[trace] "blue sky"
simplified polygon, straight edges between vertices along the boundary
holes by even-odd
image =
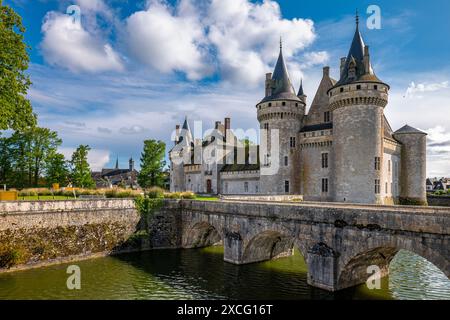
[[[373,66],[377,75],[391,86],[390,101],[385,112],[395,130],[406,123],[429,132],[428,171],[430,176],[450,175],[450,0],[413,1],[303,1],[283,0],[277,1],[219,0],[182,1],[80,0],[3,0],[21,14],[27,29],[26,40],[31,48],[31,65],[29,70],[33,83],[29,96],[39,117],[39,124],[57,131],[64,140],[62,151],[67,154],[80,143],[89,144],[93,149],[90,160],[93,167],[112,166],[117,155],[123,168],[131,155],[138,160],[144,138],[164,139],[170,147],[170,137],[174,126],[188,116],[191,121],[202,120],[204,130],[226,116],[232,117],[232,128],[257,128],[255,105],[262,97],[265,72],[271,72],[278,53],[278,40],[281,35],[291,78],[296,88],[303,77],[308,101],[312,101],[325,65],[330,65],[332,76],[337,77],[339,58],[346,55],[354,32],[356,7],[360,13],[363,38],[370,47]],[[377,5],[381,10],[381,29],[369,30],[366,25],[368,5]],[[66,14],[67,7],[74,4],[81,8],[80,25]]]

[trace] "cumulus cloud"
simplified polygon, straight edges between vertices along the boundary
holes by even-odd
[[[192,13],[194,10],[190,10],[190,1],[186,0],[182,0],[177,8],[172,8],[165,4],[159,1],[149,1],[147,9],[133,14],[126,20],[126,27],[128,44],[132,54],[141,62],[150,66],[162,72],[179,71],[185,73],[189,79],[197,80],[207,75],[211,74],[212,70],[207,61],[206,48],[202,47],[206,40],[203,27],[199,20],[199,17]]]
[[[239,81],[240,84],[253,86],[261,81],[274,64],[277,56],[280,37],[283,38],[285,59],[290,60],[314,41],[315,37],[313,22],[307,19],[283,19],[278,3],[272,0],[256,3],[246,0],[218,0],[194,2],[190,0],[181,0],[177,5],[172,6],[157,0],[148,1],[147,9],[133,14],[126,20],[126,36],[131,53],[140,61],[162,72],[170,72],[177,71],[185,73],[189,79],[197,80],[208,76],[216,72],[226,81]],[[310,53],[307,58],[312,64],[327,60],[326,52]]]
[[[98,127],[97,130],[100,133],[109,134],[113,133],[111,132],[113,131],[107,128],[102,127]]]
[[[48,12],[42,26],[43,39],[41,46],[45,58],[47,62],[53,65],[57,65],[75,72],[80,71],[92,72],[115,71],[119,71],[123,70],[123,65],[120,57],[110,45],[85,29],[82,24],[76,23],[71,16],[54,12]]]
[[[110,153],[108,150],[96,149],[91,149],[88,154],[88,162],[92,171],[100,171],[110,160]],[[65,147],[61,147],[58,151],[64,155],[66,159],[66,160],[70,160],[74,151],[77,149],[75,148]]]

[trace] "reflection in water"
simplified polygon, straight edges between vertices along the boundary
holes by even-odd
[[[396,256],[391,265],[391,277],[382,279],[382,290],[370,290],[364,285],[334,293],[328,292],[308,286],[306,282],[306,266],[304,260],[297,250],[295,256],[250,265],[236,266],[223,262],[223,247],[211,247],[210,248],[189,250],[160,250],[120,255],[77,262],[81,269],[81,290],[69,291],[66,286],[67,276],[66,272],[67,264],[0,275],[0,299],[393,299],[450,299],[450,281],[430,263],[418,256],[402,251]]]

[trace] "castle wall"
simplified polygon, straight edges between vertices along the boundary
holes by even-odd
[[[331,201],[332,199],[331,195],[333,187],[332,182],[333,181],[332,176],[334,160],[332,149],[331,129],[322,131],[303,133],[300,134],[301,148],[301,162],[300,173],[302,182],[300,192],[306,201]],[[328,153],[328,164],[327,168],[322,168],[322,154]],[[322,179],[328,179],[328,192],[322,192]]]
[[[232,172],[221,172],[220,177],[221,182],[220,191],[221,194],[261,194],[260,183],[260,178],[259,171],[234,171]]]

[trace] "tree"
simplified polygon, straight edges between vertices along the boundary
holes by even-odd
[[[87,160],[88,152],[92,149],[87,145],[80,145],[75,151],[72,156],[70,163],[71,167],[71,177],[73,185],[77,187],[86,188],[91,188],[95,187],[95,183],[91,175],[90,167]]]
[[[46,164],[46,181],[49,186],[55,183],[62,185],[66,185],[69,180],[69,174],[70,174],[67,162],[65,159],[63,154],[58,153],[54,152],[47,157]]]
[[[0,0],[0,130],[5,130],[11,128],[15,130],[22,129],[35,125],[36,118],[33,113],[30,101],[26,97],[27,92],[31,83],[30,78],[25,72],[28,68],[29,61],[28,48],[24,41],[24,35],[25,29],[22,23],[21,17],[11,8],[2,4],[2,0]]]
[[[15,184],[18,187],[22,188],[26,186],[30,187],[39,185],[39,179],[44,171],[48,157],[52,154],[56,152],[57,148],[61,145],[62,141],[58,136],[57,133],[46,128],[32,127],[23,130],[14,132],[11,137],[10,140],[11,155],[16,173]]]
[[[9,185],[13,175],[13,169],[11,153],[10,142],[10,138],[2,137],[0,137],[0,186],[5,184]]]
[[[163,186],[164,178],[163,169],[166,163],[164,159],[165,157],[165,150],[166,146],[164,142],[155,140],[145,140],[144,143],[144,148],[140,158],[141,164],[141,170],[138,176],[138,181],[139,185],[143,188],[147,188],[153,186]]]

